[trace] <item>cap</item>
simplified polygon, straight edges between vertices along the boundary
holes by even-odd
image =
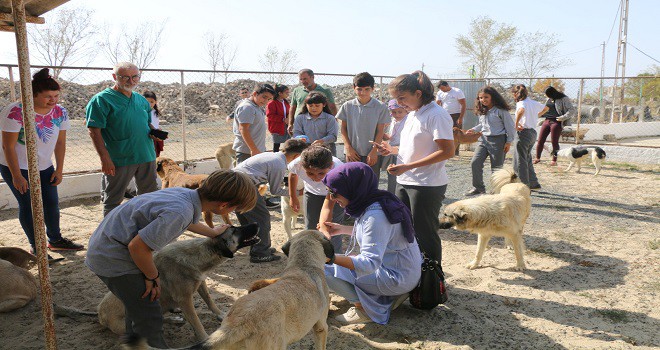
[[[308,143],[310,143],[310,138],[308,136],[304,135],[299,135],[293,138],[298,139],[302,139],[306,141]]]
[[[388,103],[388,108],[391,110],[402,108],[403,108],[402,106],[398,105],[395,99],[391,99]]]

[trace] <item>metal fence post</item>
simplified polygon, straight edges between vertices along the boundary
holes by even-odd
[[[645,113],[644,109],[643,92],[643,88],[645,80],[643,79],[639,79],[640,83],[639,84],[640,88],[639,89],[639,108],[640,112],[639,113],[638,122],[643,122],[644,120]]]
[[[182,134],[183,153],[184,165],[184,171],[185,169],[185,165],[187,161],[186,136],[186,119],[185,106],[186,108],[185,101],[185,93],[184,72],[180,70],[181,84],[181,112]]]
[[[15,87],[15,83],[14,81],[12,68],[11,65],[8,69],[10,85],[10,96],[11,102],[15,102],[16,100]]]
[[[579,132],[580,130],[581,110],[583,98],[584,80],[585,79],[581,79],[580,82],[580,86],[578,102],[577,115],[577,122],[575,138],[575,144],[579,144],[579,137],[580,133]]]

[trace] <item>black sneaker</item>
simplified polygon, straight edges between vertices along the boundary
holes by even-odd
[[[465,192],[465,196],[473,196],[483,194],[485,194],[485,191],[476,189],[477,188],[474,188],[466,193]]]
[[[268,255],[266,256],[251,256],[250,258],[250,262],[253,263],[261,263],[272,262],[277,261],[281,259],[281,256],[277,255]]]
[[[276,198],[272,197],[270,198],[266,198],[265,201],[267,209],[276,209],[280,207],[280,202],[274,199]]]
[[[71,250],[75,251],[82,250],[84,249],[84,245],[78,244],[74,242],[69,239],[63,237],[59,240],[54,242],[49,242],[48,244],[48,248],[53,251],[62,250]]]
[[[540,184],[538,184],[530,186],[530,190],[540,190],[542,188]]]

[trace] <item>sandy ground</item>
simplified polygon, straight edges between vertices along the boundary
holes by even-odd
[[[560,172],[561,168],[541,164],[537,167],[543,190],[534,193],[532,213],[525,231],[527,248],[526,259],[528,270],[523,273],[514,271],[514,254],[503,247],[503,241],[496,238],[484,256],[484,268],[469,270],[464,267],[473,257],[477,236],[452,230],[443,231],[443,265],[448,277],[449,302],[431,311],[418,311],[406,303],[393,313],[390,323],[385,326],[373,324],[342,326],[330,318],[328,349],[491,349],[608,349],[651,348],[660,347],[660,258],[660,189],[660,176],[657,169],[617,168],[608,165],[598,177],[593,177],[591,168],[581,174]],[[83,265],[83,252],[63,254],[66,260],[50,269],[55,303],[93,312],[106,290],[101,281]],[[255,279],[278,276],[287,260],[270,264],[251,264],[244,252],[215,269],[207,280],[214,300],[225,312]],[[20,309],[0,316],[0,349],[44,349],[40,304],[37,300]],[[64,317],[55,319],[59,349],[118,349],[117,336],[101,326],[93,316],[74,319]],[[85,244],[102,218],[98,197],[62,203],[62,227],[65,235]],[[27,248],[27,241],[18,223],[16,210],[2,210],[0,214],[0,245]],[[468,158],[461,158],[448,165],[451,182],[448,188],[446,203],[463,198],[462,194],[470,188]],[[183,346],[195,342],[191,326],[165,324],[165,333],[171,346]],[[212,332],[220,324],[197,296],[197,310],[207,331]],[[274,247],[280,247],[286,238],[278,211],[272,211]],[[350,305],[340,297],[332,296],[331,317],[346,311]],[[289,348],[294,349],[312,349],[312,338],[308,336]],[[195,235],[185,233],[180,239],[186,239]]]

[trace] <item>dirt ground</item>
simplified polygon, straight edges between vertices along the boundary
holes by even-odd
[[[476,245],[476,236],[453,230],[440,231],[443,242],[443,266],[448,278],[449,302],[431,311],[418,311],[406,303],[394,312],[388,326],[374,324],[342,326],[331,318],[348,310],[349,304],[340,297],[332,296],[333,305],[330,315],[328,349],[607,349],[660,348],[660,224],[660,175],[657,169],[641,169],[636,166],[607,165],[599,176],[593,177],[591,167],[580,173],[562,173],[562,167],[550,167],[542,163],[537,168],[543,189],[533,194],[533,208],[525,230],[527,250],[525,257],[528,268],[525,272],[514,272],[514,257],[499,238],[494,240],[485,255],[482,268],[470,271],[464,266],[472,259]],[[93,312],[107,290],[102,282],[83,265],[85,251],[62,254],[67,259],[50,269],[55,303]],[[244,252],[214,270],[207,279],[214,300],[223,311],[228,310],[234,300],[242,296],[253,280],[277,276],[286,264],[286,260],[269,264],[251,264]],[[43,349],[44,339],[39,300],[35,300],[23,308],[0,316],[0,349]],[[59,349],[118,349],[117,336],[101,326],[94,317],[69,318],[63,317],[55,319]],[[62,203],[62,227],[64,235],[85,244],[103,216],[97,197]],[[463,157],[448,164],[450,180],[445,204],[460,199],[470,186],[469,158]],[[27,248],[27,241],[19,225],[16,210],[2,210],[0,214],[0,245]],[[172,346],[184,346],[195,342],[191,325],[165,324],[166,338]],[[286,239],[279,211],[271,211],[273,223],[272,237],[275,247],[280,247]],[[220,324],[197,296],[196,306],[202,322],[209,333]],[[308,336],[288,348],[294,349],[312,349],[312,338]],[[181,239],[189,239],[194,234],[184,234]]]

